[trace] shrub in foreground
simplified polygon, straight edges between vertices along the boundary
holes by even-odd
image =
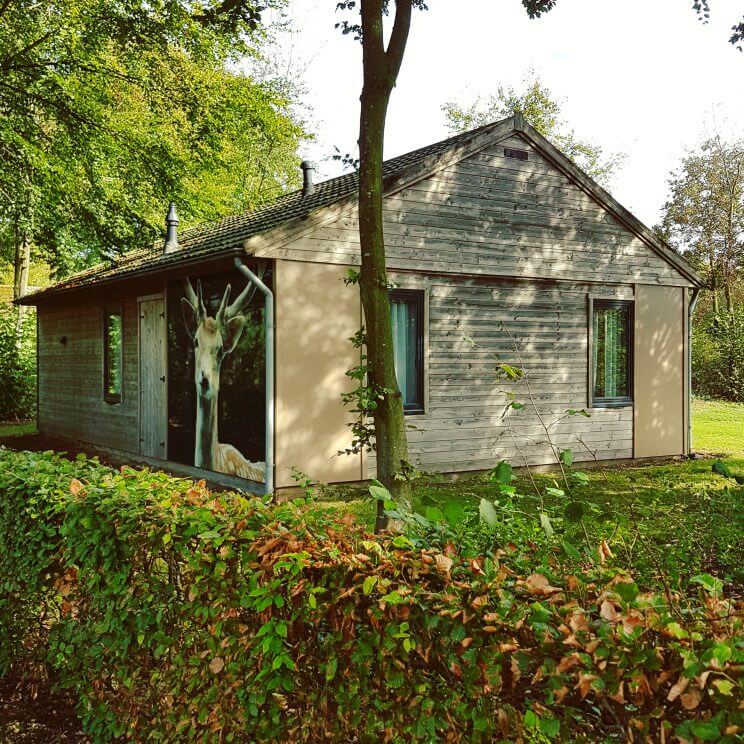
[[[641,593],[629,577],[598,567],[564,577],[546,560],[529,573],[510,568],[508,550],[482,557],[461,555],[452,543],[441,549],[414,546],[406,537],[372,537],[337,513],[301,502],[274,507],[233,494],[211,494],[203,485],[125,468],[117,473],[82,459],[72,464],[51,456],[0,451],[0,641],[18,650],[46,624],[43,652],[78,698],[85,728],[96,741],[120,736],[153,741],[442,741],[639,740],[734,741],[744,727],[744,713],[739,708],[744,657],[741,614],[719,595],[715,583],[671,609],[663,597]]]

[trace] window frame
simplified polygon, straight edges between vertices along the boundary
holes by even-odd
[[[404,415],[421,415],[426,412],[425,359],[426,313],[426,290],[422,289],[396,288],[388,291],[388,298],[391,305],[395,301],[415,302],[420,322],[420,327],[416,339],[415,361],[419,394],[419,401],[414,404],[403,403]]]
[[[119,307],[110,307],[104,308],[102,319],[103,357],[103,368],[102,372],[103,390],[103,401],[110,405],[120,404],[123,399],[124,337],[124,316],[123,309],[120,305]],[[119,376],[120,388],[118,393],[109,393],[109,373],[110,369],[109,360],[109,318],[113,316],[118,317],[121,324],[119,368]]]
[[[634,359],[635,325],[634,299],[609,299],[589,296],[588,329],[588,408],[613,408],[632,407],[634,403]],[[593,357],[594,343],[594,312],[598,309],[617,309],[620,308],[628,308],[627,350],[626,367],[629,395],[613,397],[595,397],[594,392],[595,385]]]

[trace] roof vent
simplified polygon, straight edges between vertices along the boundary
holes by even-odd
[[[309,161],[302,161],[300,166],[303,172],[303,182],[302,195],[305,197],[312,195],[314,191],[313,175],[314,167]]]
[[[509,158],[513,158],[521,160],[528,160],[528,152],[524,150],[518,149],[508,148],[504,148],[504,153],[505,157]]]
[[[179,222],[174,201],[170,202],[168,212],[166,218],[166,237],[164,249],[164,253],[170,253],[179,249],[177,233],[177,227]]]

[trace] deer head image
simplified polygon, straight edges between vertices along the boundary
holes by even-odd
[[[193,344],[196,395],[197,399],[194,465],[198,467],[254,480],[262,481],[264,476],[261,464],[254,464],[245,459],[234,446],[219,443],[218,429],[220,374],[223,361],[237,347],[246,325],[246,319],[243,313],[256,291],[255,285],[249,284],[231,304],[231,285],[227,286],[217,311],[213,317],[208,314],[203,298],[201,282],[197,282],[197,292],[187,278],[184,285],[186,295],[181,301],[186,330]]]

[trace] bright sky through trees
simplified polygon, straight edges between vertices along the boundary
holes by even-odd
[[[711,22],[703,26],[687,0],[624,0],[620,2],[589,0],[563,0],[543,19],[529,20],[521,4],[490,0],[432,0],[429,12],[415,14],[409,44],[397,87],[392,96],[386,136],[386,156],[392,156],[448,136],[441,104],[454,99],[467,105],[479,94],[486,96],[502,83],[518,86],[531,66],[555,95],[564,99],[564,114],[579,136],[594,140],[608,151],[626,151],[628,159],[611,188],[614,195],[648,224],[656,223],[667,192],[666,177],[684,155],[684,149],[699,143],[704,127],[710,132],[716,124],[723,134],[744,130],[744,55],[729,44],[730,27],[742,17],[742,2],[718,0],[712,6]],[[361,80],[361,47],[333,27],[338,19],[334,0],[292,3],[295,33],[281,37],[282,60],[306,86],[305,102],[314,109],[311,128],[317,132],[317,140],[302,153],[318,163],[320,177],[336,175],[342,167],[330,158],[336,145],[344,154],[355,148]]]

